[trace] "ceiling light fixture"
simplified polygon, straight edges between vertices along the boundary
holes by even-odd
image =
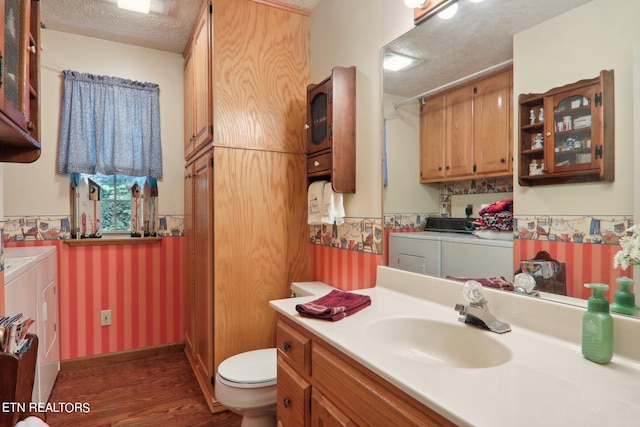
[[[404,0],[405,5],[410,8],[423,8],[427,2],[427,0]]]
[[[137,12],[142,13],[148,14],[150,10],[150,6],[151,0],[117,0],[117,4],[119,8]]]
[[[454,3],[448,7],[440,12],[438,13],[438,17],[445,20],[451,19],[457,12],[458,8],[458,3]]]
[[[383,65],[383,69],[390,71],[398,71],[406,68],[415,64],[419,61],[414,58],[396,53],[390,53],[384,56]]]

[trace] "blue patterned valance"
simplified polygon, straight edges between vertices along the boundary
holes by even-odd
[[[143,83],[115,77],[101,76],[67,70],[62,72],[64,79],[64,88],[60,121],[60,133],[58,155],[58,173],[77,172],[91,174],[100,173],[108,175],[148,176],[158,178],[162,178],[162,156],[159,107],[159,85],[151,83]]]

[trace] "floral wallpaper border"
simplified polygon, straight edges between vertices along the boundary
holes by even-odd
[[[514,217],[514,239],[531,240],[556,241],[593,244],[606,244],[617,245],[621,237],[627,235],[627,229],[633,225],[633,216],[603,216],[573,215],[546,216],[523,215]],[[384,216],[384,230],[410,230],[420,231],[424,229],[426,218],[437,215],[422,213],[414,214],[388,214]]]
[[[618,245],[620,238],[627,234],[626,230],[633,225],[633,216],[525,216],[514,217],[514,238],[529,240],[542,240],[581,243]]]
[[[67,216],[27,216],[7,218],[5,221],[0,221],[0,226],[4,233],[3,241],[6,242],[42,240],[67,240],[71,238],[70,218]],[[159,229],[158,233],[160,237],[171,237],[182,236],[184,233],[184,216],[176,216],[166,215],[159,218]]]
[[[380,218],[345,218],[344,224],[340,225],[333,224],[309,225],[310,238],[310,242],[314,244],[374,254],[382,254],[382,244],[383,228]]]

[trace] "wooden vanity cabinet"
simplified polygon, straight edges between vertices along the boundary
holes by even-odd
[[[420,183],[431,183],[485,177],[507,176],[512,174],[512,117],[511,113],[512,71],[508,69],[422,100],[420,115]]]
[[[355,97],[356,71],[353,67],[335,67],[330,77],[318,84],[308,86],[307,93],[307,160],[307,169],[308,183],[321,179],[331,181],[334,191],[341,193],[355,193],[355,114],[356,102]]]
[[[614,131],[614,72],[603,70],[597,78],[584,80],[551,90],[543,94],[523,94],[519,96],[519,167],[518,176],[520,185],[527,186],[595,181],[614,181],[615,170],[614,159],[615,138]],[[542,145],[536,144],[536,140],[541,141]]]
[[[278,425],[283,427],[298,426],[353,426],[357,425],[404,426],[454,426],[450,422],[346,355],[283,316],[279,316],[277,326],[278,366],[278,388],[277,397]],[[306,371],[305,365],[310,362],[310,370]],[[296,336],[296,340],[291,340],[291,336]]]
[[[0,3],[0,18],[4,24],[0,35],[0,162],[30,163],[38,159],[41,151],[40,132],[40,2],[36,0],[5,0]]]

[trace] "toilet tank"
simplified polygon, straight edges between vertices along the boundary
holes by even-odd
[[[322,282],[316,281],[311,281],[309,282],[293,282],[290,289],[291,291],[291,297],[312,296],[322,296],[337,288],[335,288]]]

